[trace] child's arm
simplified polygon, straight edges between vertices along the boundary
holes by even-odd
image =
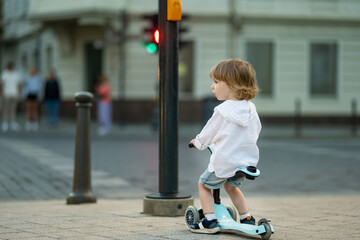
[[[200,133],[200,134],[197,135],[195,139],[192,139],[190,143],[191,143],[195,146],[194,147],[200,150],[203,150],[214,143],[215,139],[215,137],[217,134],[221,124],[223,124],[223,119],[219,113],[215,112],[214,113],[212,117],[211,117]]]

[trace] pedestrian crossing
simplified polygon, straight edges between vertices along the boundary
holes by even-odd
[[[0,144],[15,153],[22,157],[29,158],[36,161],[38,163],[45,166],[50,169],[58,172],[66,178],[73,179],[74,169],[74,159],[69,158],[61,155],[57,153],[39,145],[26,141],[15,139],[0,139]],[[113,187],[113,188],[130,186],[130,183],[126,180],[120,177],[112,175],[104,171],[96,169],[92,169],[91,176],[92,174],[92,185],[94,188]]]

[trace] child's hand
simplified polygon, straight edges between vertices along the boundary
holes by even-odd
[[[195,139],[192,139],[190,142],[190,144],[192,144],[194,148],[196,148],[195,143]]]

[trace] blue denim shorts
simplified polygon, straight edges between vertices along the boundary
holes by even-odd
[[[200,176],[199,182],[205,185],[207,188],[212,189],[217,189],[221,187],[225,182],[227,182],[231,185],[235,187],[240,187],[245,178],[245,177],[240,178],[234,181],[226,178],[218,178],[215,174],[215,172],[211,172],[211,173],[206,169],[204,173]]]

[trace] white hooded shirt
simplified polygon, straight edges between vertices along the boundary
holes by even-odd
[[[196,136],[195,143],[196,149],[203,150],[212,144],[214,146],[208,167],[208,172],[215,172],[215,175],[220,178],[228,178],[234,176],[237,170],[243,167],[252,166],[256,166],[259,159],[259,151],[256,144],[261,128],[261,123],[254,104],[252,102],[244,100],[239,101],[233,100],[227,100],[215,108],[212,116],[200,133]]]

